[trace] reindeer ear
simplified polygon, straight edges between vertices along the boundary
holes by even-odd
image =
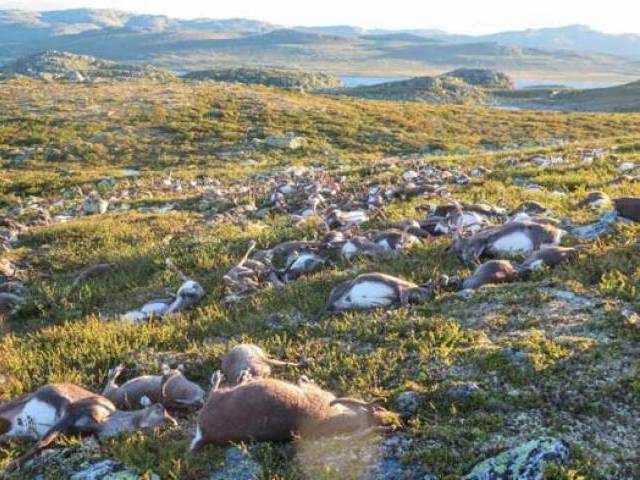
[[[162,375],[165,376],[170,374],[171,373],[171,369],[169,365],[165,363],[162,363],[160,367]]]
[[[142,396],[139,401],[140,405],[144,408],[150,407],[153,403],[149,397],[147,396]]]
[[[185,367],[184,364],[181,364],[177,365],[176,369],[182,373],[186,372],[185,371]]]

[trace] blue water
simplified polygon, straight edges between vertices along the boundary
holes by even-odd
[[[562,85],[578,89],[604,88],[618,85],[622,82],[608,81],[582,81],[560,80],[547,80],[525,79],[514,81],[516,88],[524,88],[532,86],[557,85]],[[347,87],[365,86],[388,82],[405,80],[410,77],[375,77],[353,76],[339,76]]]
[[[410,77],[370,77],[348,76],[339,76],[340,80],[348,87],[365,86],[374,85],[376,84],[404,80],[408,79]]]
[[[562,85],[578,89],[583,89],[606,88],[621,84],[621,82],[611,81],[582,81],[560,80],[544,80],[526,79],[524,80],[516,80],[514,81],[516,88],[524,88],[533,86],[556,85]]]

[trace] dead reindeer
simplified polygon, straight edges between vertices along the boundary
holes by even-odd
[[[124,433],[164,426],[176,426],[177,422],[167,412],[162,404],[153,404],[147,399],[145,408],[131,412],[119,411],[110,400],[73,384],[52,384],[41,387],[32,394],[24,395],[0,406],[0,416],[3,420],[5,433],[0,436],[0,444],[13,439],[38,440],[35,446],[7,467],[7,472],[18,469],[48,446],[61,434],[92,434],[102,438],[113,437]]]
[[[548,214],[549,210],[542,204],[538,202],[534,201],[529,201],[523,203],[517,208],[511,212],[512,216],[520,213],[524,213],[535,216],[544,215]]]
[[[327,217],[326,224],[331,228],[349,227],[353,225],[359,225],[370,220],[370,216],[366,211],[362,210],[344,211],[335,208]]]
[[[71,291],[73,291],[80,287],[83,283],[90,279],[101,277],[105,277],[112,272],[115,265],[114,263],[108,263],[104,264],[99,264],[88,267],[82,270],[72,283],[71,287]]]
[[[398,230],[390,229],[375,236],[374,243],[383,248],[388,253],[394,256],[398,255],[404,251],[420,243],[420,240],[415,236],[409,233],[410,227],[408,227],[403,230]]]
[[[409,234],[414,236],[418,238],[430,238],[431,234],[426,230],[421,227],[419,221],[408,219],[406,219],[399,222],[392,227],[397,230],[405,231]]]
[[[196,304],[204,297],[205,293],[203,288],[198,282],[191,280],[186,280],[178,290],[175,296],[157,299],[147,302],[138,310],[131,311],[121,316],[122,320],[127,321],[138,322],[148,319],[153,316],[158,317],[162,317],[176,313],[190,308]]]
[[[615,207],[618,215],[622,217],[636,222],[640,222],[640,198],[635,198],[630,197],[626,198],[618,198],[614,200]]]
[[[184,281],[174,296],[165,298],[155,299],[144,304],[140,309],[129,312],[121,316],[121,320],[136,322],[146,320],[153,316],[162,317],[174,314],[188,309],[199,303],[205,294],[203,287],[196,281],[191,279],[182,272],[167,258],[166,263],[167,268],[175,272]]]
[[[295,384],[273,379],[262,379],[227,388],[220,388],[221,374],[217,372],[211,393],[197,420],[196,434],[191,444],[191,451],[207,444],[225,445],[231,442],[266,441],[288,441],[296,437],[311,438],[360,433],[397,424],[397,416],[373,403],[368,403],[347,399],[339,399],[333,394],[307,381],[302,380]]]
[[[268,251],[262,253],[265,261],[249,259],[249,257],[255,248],[256,242],[252,240],[247,251],[243,257],[223,278],[225,289],[225,302],[235,302],[240,300],[244,296],[258,290],[269,283],[275,288],[282,288],[284,285],[277,276],[274,270],[270,265],[270,255]]]
[[[288,260],[292,254],[299,252],[308,252],[317,253],[323,249],[323,242],[313,241],[287,241],[277,245],[271,249],[261,252],[261,256],[266,258],[276,266],[280,266]]]
[[[552,225],[530,222],[509,222],[503,225],[483,230],[475,234],[468,235],[461,229],[455,234],[451,244],[450,249],[461,256],[463,260],[469,262],[479,260],[483,255],[498,256],[512,256],[529,254],[546,246],[557,246],[566,232]]]
[[[353,280],[342,283],[333,289],[323,310],[316,316],[316,320],[320,319],[325,313],[336,312],[353,309],[369,309],[381,307],[388,307],[422,303],[432,296],[434,290],[425,286],[421,287],[411,282],[381,273],[361,274]]]
[[[358,235],[341,242],[336,242],[330,246],[337,254],[341,258],[350,261],[359,256],[366,256],[373,260],[388,258],[389,253],[384,246],[376,244],[376,243],[363,236]]]
[[[510,283],[523,278],[527,270],[520,265],[504,260],[490,260],[479,266],[471,276],[463,280],[462,289],[476,289],[485,285],[505,283]]]
[[[227,379],[233,383],[241,383],[242,379],[248,377],[255,379],[270,377],[272,367],[283,367],[287,366],[302,367],[306,366],[307,362],[287,362],[270,358],[261,347],[251,344],[240,344],[231,349],[222,359],[222,372]]]
[[[576,247],[565,248],[561,247],[552,247],[544,248],[536,252],[528,258],[521,265],[528,270],[535,270],[545,266],[550,267],[554,267],[566,261],[572,260],[577,257],[579,253],[583,248],[580,246]]]
[[[170,409],[200,409],[204,403],[205,392],[199,385],[188,380],[184,375],[180,365],[174,370],[164,363],[161,367],[162,375],[146,375],[134,378],[119,386],[116,383],[118,378],[124,370],[124,365],[119,365],[109,371],[107,382],[102,394],[114,403],[118,408],[127,409],[138,408],[145,397]]]
[[[576,206],[576,208],[601,208],[610,205],[611,201],[610,197],[606,193],[599,191],[595,191],[587,194],[586,198],[579,202]]]
[[[326,259],[318,254],[311,252],[301,252],[293,251],[287,259],[284,271],[282,273],[282,277],[285,283],[295,280],[304,275],[308,275],[318,271],[325,265]]]

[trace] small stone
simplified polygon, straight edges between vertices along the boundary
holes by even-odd
[[[562,464],[567,461],[569,454],[569,445],[564,441],[549,437],[543,437],[506,451],[475,466],[469,474],[465,476],[462,480],[543,480],[545,465],[549,463]]]
[[[236,447],[232,447],[227,450],[225,454],[225,460],[223,469],[212,474],[209,480],[258,480],[262,475],[262,467],[259,463],[252,459],[249,453]]]
[[[421,402],[420,396],[417,392],[413,391],[405,391],[398,395],[396,402],[398,408],[398,412],[402,417],[407,418],[412,416],[416,414],[419,406]]]
[[[447,391],[447,395],[456,399],[461,400],[467,399],[481,392],[480,387],[476,383],[472,382],[466,382],[450,387]]]
[[[81,470],[75,472],[70,476],[70,480],[136,480],[140,478],[140,475],[122,464],[111,460],[103,460],[91,464]],[[153,474],[149,477],[153,480],[160,480],[160,478],[157,474]]]
[[[290,150],[297,150],[303,148],[307,146],[308,142],[306,138],[298,136],[293,132],[289,132],[283,137],[272,136],[267,138],[264,142],[268,147],[274,148]]]

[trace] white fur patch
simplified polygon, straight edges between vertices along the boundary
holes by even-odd
[[[536,270],[542,268],[544,265],[544,261],[541,259],[539,259],[527,265],[527,267],[531,270]]]
[[[34,434],[39,438],[43,436],[59,419],[55,408],[49,404],[36,399],[32,399],[26,403],[19,414],[13,419],[12,429],[8,434],[9,436],[16,435],[25,435]]]
[[[352,242],[348,242],[343,245],[341,252],[342,256],[346,258],[346,259],[350,259],[358,253],[358,249],[356,245]]]
[[[381,247],[388,251],[391,251],[392,249],[388,242],[389,241],[385,238],[377,242],[376,243]]]
[[[304,253],[291,262],[288,268],[290,271],[297,272],[302,272],[306,271],[307,267],[307,262],[311,262],[312,265],[318,263],[323,263],[324,261],[321,257],[312,253]]]
[[[161,316],[165,314],[169,306],[165,303],[161,302],[151,302],[146,304],[142,307],[140,311],[145,314],[149,315],[153,314],[157,316]]]
[[[434,228],[434,233],[448,234],[450,229],[449,228],[447,224],[443,222],[438,222]]]
[[[381,282],[367,281],[358,283],[342,296],[335,304],[336,309],[369,308],[380,306],[387,306],[392,304],[396,295],[395,290],[390,286]]]
[[[515,215],[509,219],[509,222],[522,222],[531,221],[532,217],[528,214],[524,212],[520,212]]]
[[[201,430],[199,424],[196,428],[196,432],[194,437],[190,445],[190,450],[194,450],[198,445],[202,439],[203,438]]]
[[[533,251],[533,243],[530,237],[525,232],[515,232],[504,236],[495,241],[491,246],[492,252],[499,254],[503,253],[508,254],[527,253]]]

